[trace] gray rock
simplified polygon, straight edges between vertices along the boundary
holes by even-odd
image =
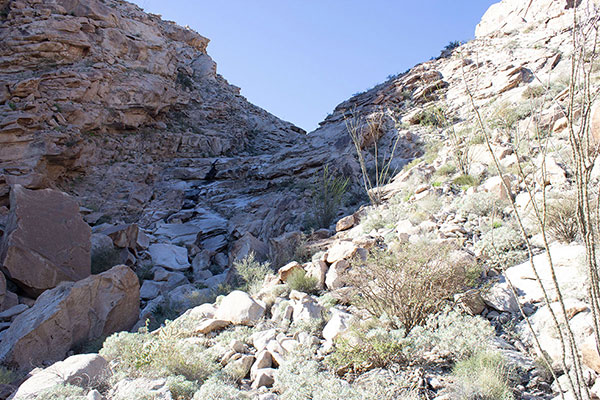
[[[157,266],[161,266],[170,270],[181,271],[187,270],[190,266],[188,259],[188,252],[186,248],[168,244],[154,244],[149,247],[149,252],[152,258],[152,262]]]

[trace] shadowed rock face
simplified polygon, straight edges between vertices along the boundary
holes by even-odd
[[[79,213],[77,203],[69,196],[64,193],[49,189],[32,191],[16,184],[11,191],[11,207],[5,234],[0,245],[0,266],[3,272],[27,294],[34,297],[64,281],[78,281],[90,275],[90,246],[91,229],[83,220]]]

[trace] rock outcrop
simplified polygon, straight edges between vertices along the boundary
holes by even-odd
[[[90,275],[90,264],[91,230],[81,217],[77,203],[67,194],[50,189],[40,190],[28,190],[18,184],[11,189],[10,202],[10,212],[5,233],[0,244],[0,266],[3,272],[26,293],[34,298],[45,290],[56,287],[61,281],[78,281]]]
[[[0,362],[16,367],[27,369],[44,362],[62,360],[70,349],[78,345],[82,345],[91,340],[117,331],[130,329],[137,320],[139,312],[139,285],[137,277],[128,266],[117,266],[99,275],[91,276],[78,282],[64,282],[57,287],[43,293],[32,308],[19,315],[2,335],[0,343]]]

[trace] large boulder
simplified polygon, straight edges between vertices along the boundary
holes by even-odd
[[[23,369],[28,369],[45,361],[56,361],[64,358],[69,350],[76,346],[102,336],[106,336],[114,332],[130,329],[138,319],[139,309],[139,282],[134,272],[127,266],[119,265],[101,274],[92,276],[78,282],[63,282],[57,287],[43,293],[37,300],[33,307],[17,317],[2,337],[0,345],[0,362]]]
[[[155,266],[160,266],[175,271],[184,271],[190,268],[191,265],[188,259],[188,252],[187,248],[169,244],[157,243],[159,244],[154,244],[149,247],[149,251],[152,261]]]
[[[215,314],[215,319],[228,321],[234,324],[255,325],[263,316],[265,312],[265,307],[250,297],[247,293],[240,291],[233,291],[224,298],[222,300]]]
[[[97,354],[81,354],[72,356],[63,361],[57,362],[47,368],[36,373],[20,385],[12,400],[27,400],[37,398],[39,393],[58,385],[70,384],[85,387],[91,387],[100,384],[109,377],[110,372],[108,367],[108,363],[104,358]]]
[[[10,212],[6,228],[6,232],[0,245],[0,265],[4,273],[26,293],[35,298],[46,290],[56,287],[60,282],[82,280],[91,274],[90,246],[91,230],[80,214],[78,203],[65,193],[50,189],[40,190],[28,190],[19,185],[14,185],[10,194]]]

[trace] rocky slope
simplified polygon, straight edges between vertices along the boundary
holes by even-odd
[[[571,396],[554,328],[548,322],[559,292],[550,290],[549,305],[537,285],[508,200],[514,198],[518,213],[531,216],[530,188],[536,199],[546,192],[552,201],[568,203],[574,189],[565,111],[574,35],[570,30],[573,10],[596,27],[595,1],[505,0],[491,7],[477,27],[475,40],[445,49],[442,54],[340,104],[316,131],[307,134],[248,103],[218,73],[206,51],[207,39],[122,1],[50,1],[16,0],[0,3],[2,144],[0,151],[1,190],[0,297],[0,358],[4,364],[26,370],[60,361],[25,377],[10,375],[0,383],[0,392],[18,399],[40,398],[281,399],[519,398],[533,399]],[[477,280],[451,292],[451,308],[432,315],[407,335],[393,318],[371,316],[354,297],[352,275],[361,271],[368,255],[387,254],[400,258],[406,248],[434,254],[447,247],[454,249],[441,266],[476,268]],[[390,152],[398,138],[391,181],[378,189],[384,202],[353,212],[360,200],[337,206],[339,221],[302,239],[299,229],[314,210],[315,184],[329,162],[335,175],[351,178],[350,198],[360,184],[360,169],[348,131],[348,122],[357,122],[368,171],[375,168],[374,142],[382,155]],[[586,391],[599,396],[600,357],[592,344],[593,316],[582,273],[585,250],[574,235],[552,237],[551,253],[575,338],[582,346]],[[525,218],[542,282],[553,282],[542,240],[530,219]],[[503,183],[482,140],[465,84],[491,135],[491,145],[506,176]],[[99,354],[72,355],[113,332],[132,329],[108,337]],[[544,368],[524,314],[548,356],[552,368]],[[590,116],[592,135],[600,138],[598,106]],[[259,260],[271,259],[276,272],[246,258],[252,251]],[[422,270],[396,281],[398,294]],[[592,69],[593,94],[600,86],[598,67]],[[596,166],[590,173],[597,185],[600,171]],[[500,370],[489,371],[486,363],[500,363]],[[177,318],[150,333],[163,319]],[[518,173],[518,163],[526,167],[525,176]]]

